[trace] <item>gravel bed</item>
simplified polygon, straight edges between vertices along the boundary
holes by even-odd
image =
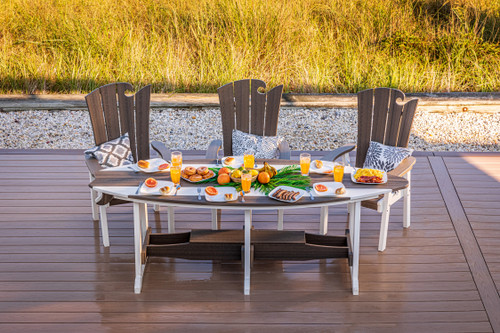
[[[94,145],[90,119],[85,109],[78,111],[28,111],[0,112],[0,148],[17,149],[43,148],[66,149],[86,149]],[[487,114],[481,113],[439,113],[417,112],[414,123],[409,146],[416,150],[445,151],[500,151],[500,113]],[[357,114],[355,109],[311,109],[281,108],[278,134],[284,136],[289,143],[292,150],[330,150],[344,144],[356,142],[357,122]],[[192,149],[201,150],[206,149],[211,140],[222,137],[220,114],[218,108],[199,108],[195,109],[168,109],[152,110],[150,127],[152,140],[162,141],[172,149]]]

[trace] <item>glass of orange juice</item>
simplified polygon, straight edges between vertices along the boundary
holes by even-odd
[[[255,162],[254,153],[251,151],[246,151],[244,154],[244,167],[245,169],[254,168],[255,164]]]
[[[182,167],[182,152],[178,151],[175,151],[171,152],[171,162],[172,166],[177,166]]]
[[[251,173],[247,170],[242,171],[241,180],[242,189],[245,193],[249,193],[250,192],[252,177]]]
[[[170,170],[170,174],[171,180],[174,184],[176,186],[180,183],[181,167],[179,166],[171,166]]]
[[[336,182],[341,182],[343,181],[344,171],[344,164],[341,162],[336,162],[334,166],[333,173],[335,183]]]
[[[301,172],[302,176],[308,176],[309,174],[310,165],[311,161],[311,155],[307,153],[301,153],[300,156],[300,164]]]

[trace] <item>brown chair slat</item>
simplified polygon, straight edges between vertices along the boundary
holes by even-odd
[[[402,104],[405,97],[404,93],[399,90],[393,89],[391,95],[390,99],[389,112],[387,118],[387,124],[385,134],[385,138],[383,143],[386,145],[395,146],[397,145],[398,136],[400,128],[401,118],[404,104]]]
[[[406,147],[408,146],[410,134],[413,122],[414,116],[418,103],[418,99],[414,99],[407,102],[404,106],[402,116],[398,141],[397,145],[401,147]]]
[[[262,93],[257,90],[260,88],[265,88],[266,84],[260,80],[253,79],[251,82],[251,119],[250,133],[263,136],[264,132],[264,121],[266,105],[266,93]]]
[[[106,131],[101,96],[98,88],[89,94],[85,97],[89,112],[94,135],[95,144],[98,145],[108,141],[108,137]]]
[[[249,103],[250,85],[250,81],[249,79],[234,81],[234,90],[236,118],[236,128],[241,131],[249,133],[250,127],[250,118]]]
[[[148,85],[135,94],[136,102],[136,127],[137,149],[137,156],[138,160],[149,159],[150,155],[149,125],[150,115],[150,105],[151,85]]]
[[[234,98],[233,83],[231,82],[217,89],[219,97],[220,104],[222,125],[223,135],[223,139],[224,153],[226,157],[232,155],[232,132],[235,127],[235,114],[234,107],[235,103]]]
[[[133,91],[133,86],[128,83],[117,83],[116,86],[119,107],[118,107],[120,123],[120,135],[123,135],[128,132],[130,137],[129,124],[129,116],[131,112],[133,112],[134,105],[133,102],[133,96],[126,96],[126,91]]]
[[[117,102],[117,91],[116,84],[109,84],[99,88],[101,95],[105,121],[106,130],[108,134],[108,140],[114,139],[120,136],[120,129]]]
[[[391,92],[391,88],[376,88],[374,91],[374,101],[372,129],[371,141],[374,141],[382,143],[384,142],[385,132],[386,128],[388,111],[390,99]]]
[[[279,85],[270,90],[267,94],[267,100],[266,107],[265,120],[264,127],[265,125],[264,134],[266,136],[276,136],[277,134],[278,122],[280,109],[280,105],[283,88],[283,85]]]
[[[373,104],[373,89],[368,89],[358,93],[358,134],[356,156],[356,167],[362,167],[365,159],[371,137],[372,126]]]

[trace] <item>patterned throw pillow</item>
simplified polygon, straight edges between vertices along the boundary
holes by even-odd
[[[283,137],[279,136],[260,136],[243,132],[235,129],[232,133],[232,147],[233,155],[237,156],[242,155],[247,151],[253,151],[255,158],[272,159],[279,157],[279,152],[278,148],[280,143],[283,141]]]
[[[105,168],[131,164],[135,163],[134,162],[132,153],[130,147],[130,143],[128,133],[125,133],[124,135],[116,139],[103,143],[100,145],[85,151],[85,154],[93,157],[97,159],[100,165]]]
[[[363,168],[371,168],[376,169],[383,170],[387,172],[393,170],[406,158],[412,155],[413,149],[399,147],[389,146],[382,144],[377,142],[371,141],[369,146]]]

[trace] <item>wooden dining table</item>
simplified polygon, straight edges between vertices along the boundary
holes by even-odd
[[[252,210],[278,210],[299,209],[303,207],[318,207],[321,211],[319,225],[319,235],[326,235],[328,230],[328,207],[338,205],[347,205],[349,214],[348,241],[353,254],[350,264],[352,291],[354,295],[359,295],[359,260],[361,209],[361,201],[380,197],[387,203],[389,193],[403,189],[408,186],[408,181],[404,178],[389,175],[386,184],[361,184],[353,183],[348,169],[344,176],[343,183],[346,189],[346,194],[339,196],[314,196],[304,195],[299,201],[292,203],[277,201],[253,190],[251,195],[245,195],[243,203],[240,199],[234,201],[222,202],[212,202],[205,199],[199,200],[197,188],[216,184],[194,184],[181,179],[181,187],[175,194],[167,196],[136,194],[138,186],[147,178],[152,176],[158,180],[171,180],[168,172],[150,174],[134,171],[125,167],[119,167],[98,172],[89,186],[99,193],[108,194],[133,203],[134,240],[135,264],[135,278],[134,289],[135,293],[141,293],[144,270],[147,260],[147,252],[144,247],[150,240],[150,236],[147,217],[147,204],[167,206],[169,210],[169,233],[174,234],[174,207],[184,207],[208,209],[212,209],[212,230],[217,228],[215,209],[244,210],[244,228],[242,236],[243,252],[242,258],[244,265],[244,295],[250,295],[252,228]],[[311,185],[321,182],[332,182],[334,177],[330,174],[320,174],[310,173]],[[190,165],[196,166],[201,165],[216,167],[216,160],[199,159],[195,160],[184,161],[183,167]],[[275,167],[298,164],[296,160],[265,160]],[[299,235],[289,233],[287,237],[296,239]],[[278,230],[274,235],[283,235],[283,231]],[[256,163],[260,165],[265,161],[257,159]],[[198,232],[196,237],[201,237]],[[281,220],[284,214],[280,214]]]

